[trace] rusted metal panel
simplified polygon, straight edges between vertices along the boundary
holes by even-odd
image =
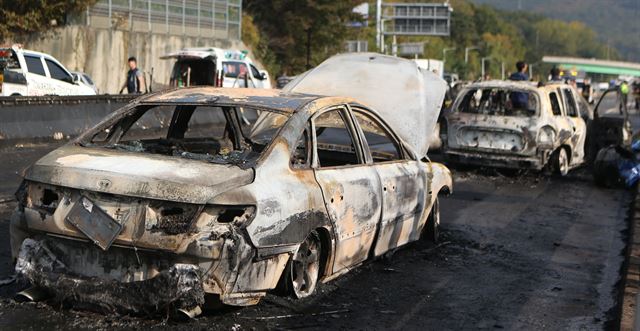
[[[372,165],[380,177],[382,188],[382,217],[380,223],[380,229],[376,240],[375,255],[379,256],[389,250],[403,245],[410,241],[411,232],[419,231],[422,227],[420,220],[427,209],[425,205],[429,200],[427,187],[426,168],[424,163],[412,160],[379,164]]]
[[[336,251],[333,272],[356,265],[367,258],[375,237],[376,229],[380,220],[382,199],[379,189],[381,185],[376,172],[371,166],[356,167],[344,167],[337,169],[316,169],[316,178],[325,198],[325,204],[336,234]]]

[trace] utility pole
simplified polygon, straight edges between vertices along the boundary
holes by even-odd
[[[377,48],[381,53],[382,51],[382,12],[381,14],[382,8],[382,0],[376,0],[376,44]]]
[[[306,54],[306,68],[307,70],[311,69],[311,38],[312,32],[311,28],[309,28],[306,30],[307,34]]]
[[[469,51],[474,50],[479,50],[479,47],[475,46],[471,46],[473,47],[466,47],[465,50],[465,63],[468,63]]]
[[[483,57],[481,60],[481,80],[484,80],[485,76],[485,61],[491,59],[491,57]]]
[[[456,48],[454,47],[452,48],[444,48],[442,52],[443,52],[442,63],[443,61],[443,73],[446,72],[446,56],[447,52],[456,50]]]
[[[502,80],[505,80],[505,63],[503,62],[501,62],[501,74]]]

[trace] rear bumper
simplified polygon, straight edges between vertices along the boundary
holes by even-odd
[[[16,271],[18,275],[25,278],[34,285],[45,290],[58,301],[78,308],[107,313],[134,314],[153,314],[168,308],[190,310],[204,305],[204,293],[200,268],[193,264],[176,263],[159,272],[152,277],[144,280],[125,282],[105,277],[82,275],[67,265],[74,259],[65,254],[66,245],[61,245],[60,241],[45,237],[33,239],[28,238],[23,241],[16,265]]]
[[[455,163],[490,167],[516,169],[521,169],[542,170],[547,163],[551,151],[544,151],[538,152],[536,156],[525,156],[498,154],[452,150],[446,150],[445,155],[447,161]]]

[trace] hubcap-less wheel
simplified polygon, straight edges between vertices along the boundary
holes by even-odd
[[[291,262],[291,273],[290,278],[293,295],[298,298],[304,298],[314,293],[317,283],[320,266],[320,253],[321,245],[318,235],[314,232],[312,232],[299,247]]]
[[[561,148],[558,150],[557,159],[557,170],[560,175],[563,176],[567,175],[569,169],[568,158],[566,150],[567,149]]]

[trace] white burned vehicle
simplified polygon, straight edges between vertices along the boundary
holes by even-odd
[[[440,128],[444,135],[446,160],[453,163],[506,168],[543,170],[546,166],[562,175],[566,175],[569,170],[585,162],[585,143],[587,136],[587,123],[592,116],[589,106],[570,85],[554,84],[536,87],[527,82],[490,81],[472,84],[461,91],[454,104],[451,112],[445,115],[445,124]]]
[[[20,203],[11,221],[11,244],[18,272],[35,286],[25,294],[44,293],[81,307],[124,313],[146,313],[174,308],[190,316],[196,315],[207,298],[217,298],[224,304],[242,306],[256,304],[266,293],[280,285],[298,299],[313,294],[318,281],[327,281],[366,261],[426,235],[435,239],[439,222],[438,194],[451,192],[452,179],[447,167],[426,161],[376,112],[352,98],[326,97],[269,90],[199,87],[174,90],[142,97],[116,112],[74,141],[46,155],[27,170],[17,196]],[[438,116],[437,109],[425,109],[429,117]],[[253,124],[245,125],[241,113]]]

